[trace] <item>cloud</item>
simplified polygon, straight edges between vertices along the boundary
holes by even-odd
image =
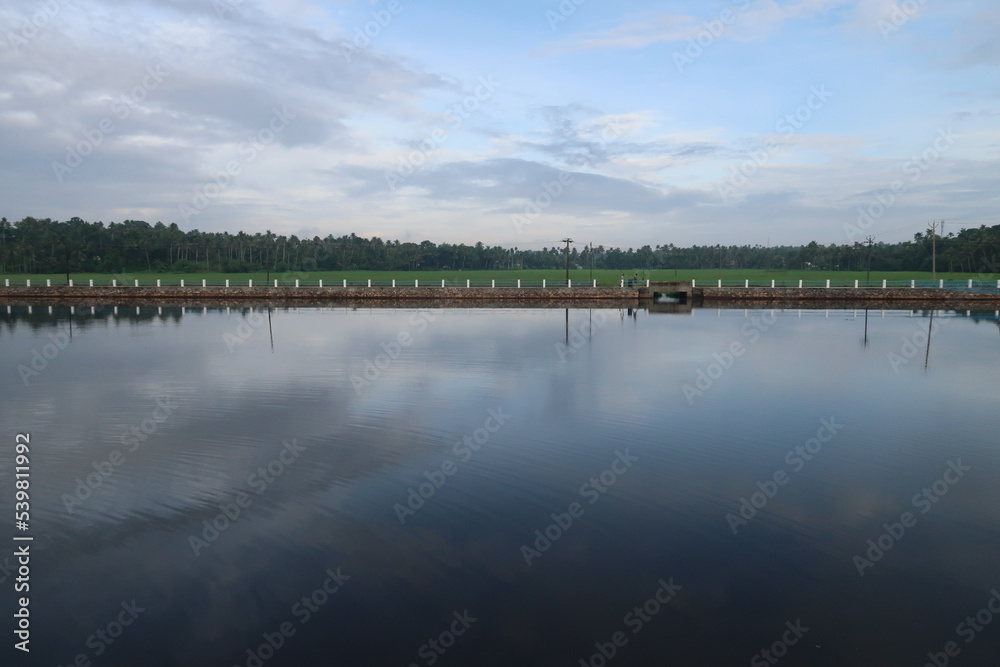
[[[424,91],[453,89],[455,84],[370,48],[354,52],[349,63],[340,50],[347,30],[334,25],[313,28],[269,11],[266,6],[240,2],[220,19],[210,3],[144,2],[79,2],[64,4],[38,28],[24,32],[31,39],[0,51],[0,138],[7,155],[0,166],[4,189],[17,193],[22,205],[7,209],[7,214],[67,216],[86,213],[95,218],[130,210],[173,221],[179,204],[191,197],[191,190],[239,156],[241,146],[266,130],[276,110],[285,109],[295,117],[270,143],[268,160],[276,161],[282,151],[305,149],[328,150],[361,149],[347,124],[360,113],[407,118]],[[2,10],[10,25],[18,26],[39,11],[38,3],[15,0]],[[60,180],[56,163],[65,163],[74,150],[83,160]],[[237,196],[238,185],[227,194]]]
[[[964,54],[955,60],[953,67],[958,68],[1000,65],[1000,42],[996,38],[997,31],[1000,27],[1000,10],[991,8],[978,12],[964,20],[958,30],[958,40],[960,44],[965,45]]]
[[[712,40],[727,37],[743,41],[760,40],[771,35],[783,24],[791,20],[823,14],[840,7],[851,4],[848,0],[805,0],[784,4],[771,0],[736,0],[725,5],[714,14],[702,16],[660,13],[626,21],[608,29],[581,35],[547,45],[536,50],[533,55],[549,55],[579,51],[627,49],[642,49],[658,43],[678,43],[696,39],[706,33]]]
[[[542,118],[548,128],[530,133],[526,136],[509,136],[504,139],[507,143],[529,153],[537,153],[553,160],[558,164],[579,168],[595,169],[605,165],[616,164],[627,158],[652,156],[658,158],[662,167],[687,158],[711,156],[719,150],[719,146],[711,142],[681,142],[664,139],[641,140],[637,137],[646,130],[657,129],[659,125],[651,112],[635,112],[623,114],[602,114],[598,110],[577,105],[536,107],[533,114]]]
[[[503,158],[478,161],[447,162],[418,172],[406,181],[407,189],[396,194],[399,198],[431,200],[444,207],[450,204],[480,208],[487,214],[511,215],[520,212],[527,203],[537,198],[547,184],[568,181],[563,193],[556,197],[549,210],[552,214],[591,217],[612,213],[646,216],[656,215],[716,199],[714,194],[676,188],[662,188],[654,185],[599,174],[562,170],[546,164],[524,159]],[[382,171],[366,167],[344,167],[342,173],[354,182],[347,192],[354,196],[370,195],[386,187]]]

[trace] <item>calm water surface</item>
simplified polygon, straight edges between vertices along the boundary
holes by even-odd
[[[4,664],[57,665],[433,665],[927,665],[995,665],[1000,654],[1000,383],[1000,328],[993,313],[893,311],[697,309],[690,313],[573,309],[314,308],[262,310],[140,307],[53,308],[0,305],[0,471],[5,537],[0,546],[7,638],[13,628],[13,452],[16,433],[31,434],[31,654],[4,647]]]

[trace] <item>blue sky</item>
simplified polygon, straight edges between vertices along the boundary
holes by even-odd
[[[993,0],[859,0],[675,2],[527,1],[488,4],[398,0],[373,2],[8,0],[0,11],[0,214],[111,221],[142,219],[213,231],[265,231],[304,236],[335,234],[541,248],[566,237],[603,245],[849,243],[869,235],[886,242],[907,239],[934,220],[946,220],[946,231],[1000,222],[1000,9]]]

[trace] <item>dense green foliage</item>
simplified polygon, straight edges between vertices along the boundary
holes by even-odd
[[[533,251],[495,246],[399,242],[351,235],[309,239],[265,233],[181,231],[177,225],[130,220],[119,223],[87,222],[76,217],[64,222],[28,217],[12,224],[0,219],[0,274],[80,273],[121,273],[130,271],[247,273],[258,272],[379,270],[383,271],[537,269],[563,269],[565,260],[563,245]],[[625,249],[578,245],[570,248],[570,268],[619,270],[650,269],[702,269],[864,271],[931,271],[931,238],[918,232],[912,241],[897,243],[822,245],[812,242],[805,246],[703,246],[679,247],[669,244]],[[936,238],[938,271],[992,274],[1000,271],[995,259],[1000,255],[1000,225],[967,229]]]

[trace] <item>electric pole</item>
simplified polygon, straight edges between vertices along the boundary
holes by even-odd
[[[867,262],[867,270],[866,283],[870,281],[871,260],[871,256],[872,248],[875,241],[873,236],[868,236],[866,239],[866,244],[868,245]]]
[[[932,280],[936,281],[936,236],[935,234],[937,222],[932,222],[928,231],[930,232],[932,243]]]
[[[590,251],[589,255],[590,263],[590,278],[592,282],[593,280],[593,245],[591,241],[590,246]]]
[[[571,238],[566,238],[561,241],[566,243],[565,257],[565,261],[566,279],[568,284],[569,278],[569,244],[574,242]]]

